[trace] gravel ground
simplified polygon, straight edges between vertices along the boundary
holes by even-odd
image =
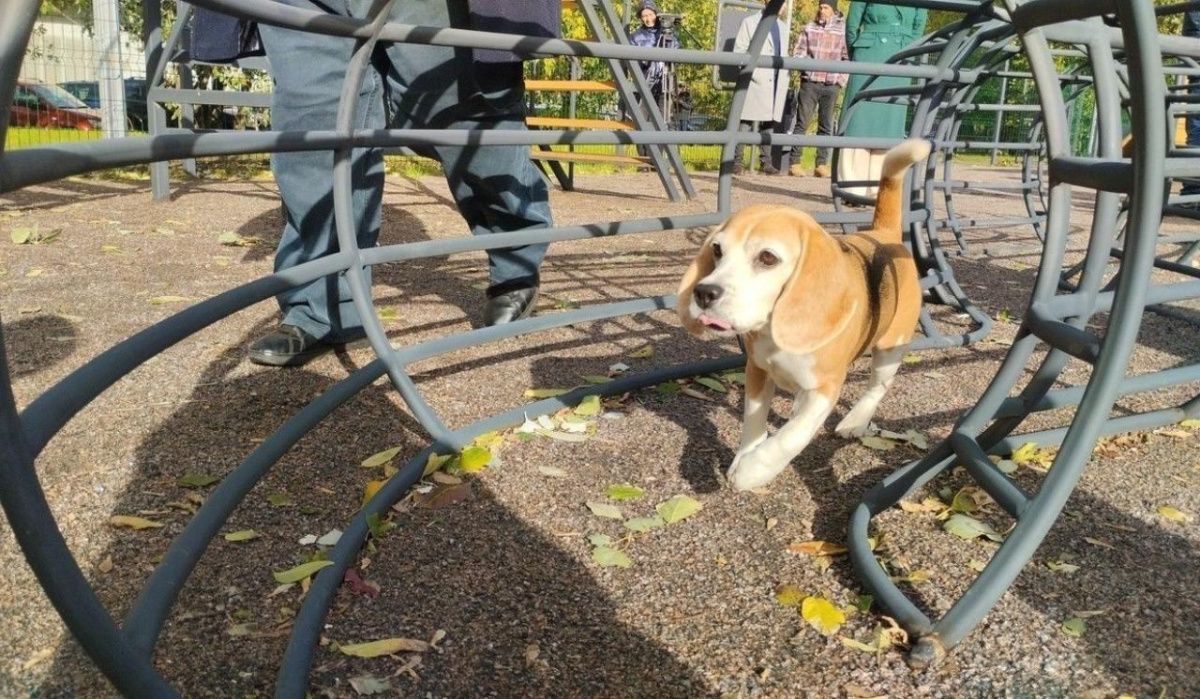
[[[862,591],[844,555],[824,560],[788,551],[789,543],[816,539],[843,543],[848,514],[867,488],[920,452],[907,445],[884,453],[823,433],[765,493],[734,494],[721,483],[740,429],[740,395],[699,392],[708,399],[649,390],[609,402],[586,442],[507,440],[496,463],[443,500],[402,502],[391,530],[358,566],[379,594],[347,585],[338,593],[311,676],[313,695],[354,696],[351,678],[386,678],[392,694],[429,696],[1087,697],[1200,695],[1198,524],[1160,517],[1162,504],[1200,515],[1200,432],[1169,431],[1118,439],[1093,457],[1061,520],[1007,595],[947,661],[925,672],[911,671],[899,650],[871,653],[845,647],[837,635],[867,641],[882,618],[877,611],[852,614],[835,636],[822,636],[774,595],[781,584],[849,606]],[[360,348],[282,372],[243,362],[244,346],[276,318],[268,301],[185,339],[109,389],[58,434],[36,464],[48,499],[82,568],[119,619],[203,492],[177,484],[184,474],[224,474],[298,408],[373,356]],[[268,273],[280,219],[274,183],[193,181],[177,186],[169,203],[151,203],[145,184],[79,179],[0,196],[0,225],[62,231],[47,245],[0,244],[0,311],[17,400],[22,405],[106,348],[195,301]],[[300,590],[276,594],[271,572],[293,566],[317,550],[297,540],[341,526],[356,510],[370,473],[357,464],[388,446],[410,455],[426,444],[418,426],[382,380],[333,414],[287,454],[235,513],[226,530],[255,528],[263,537],[249,542],[213,541],[165,629],[156,659],[161,670],[186,696],[262,696],[270,694]],[[570,387],[620,361],[639,369],[727,353],[730,347],[684,337],[670,312],[576,326],[458,352],[413,366],[418,385],[449,425],[463,425],[519,403],[526,388]],[[83,656],[40,591],[6,526],[0,536],[0,696],[109,696],[113,690]],[[543,310],[673,291],[702,230],[555,245],[544,269]],[[986,387],[1017,326],[1001,322],[988,340],[967,348],[930,352],[903,369],[876,419],[883,428],[941,437]],[[484,256],[470,254],[377,270],[377,305],[396,309],[387,329],[394,342],[406,344],[469,328],[479,320]],[[932,514],[891,510],[878,518],[879,552],[927,610],[943,611],[961,594],[996,545],[950,537]],[[1039,244],[1026,228],[972,231],[972,248],[953,262],[963,286],[986,312],[1020,317],[1035,271]],[[580,176],[578,191],[553,193],[555,215],[563,224],[702,211],[714,201],[715,177],[698,175],[699,201],[670,205],[652,175]],[[644,516],[672,495],[688,494],[704,506],[688,520],[624,541],[632,568],[600,568],[591,558],[590,534],[624,535],[620,522],[594,517],[585,505],[616,483],[637,484],[645,497],[619,505],[627,516]],[[463,234],[441,180],[394,178],[385,195],[385,243]],[[1200,357],[1196,325],[1148,314],[1130,373],[1194,364]],[[735,205],[776,201],[824,211],[831,207],[818,180],[749,176],[738,179]],[[332,646],[394,636],[428,640],[441,630],[445,636],[432,651],[373,659],[347,658]],[[1013,196],[995,193],[955,197],[963,216],[1011,216],[1024,208]],[[1173,405],[1196,393],[1195,385],[1126,397],[1114,412]],[[111,528],[111,514],[140,514],[166,524],[144,532]],[[867,366],[859,362],[833,419],[862,391]],[[1070,255],[1081,255],[1089,210],[1081,200]],[[1063,424],[1070,413],[1056,410],[1027,421],[1030,429]],[[1009,171],[973,167],[960,176],[984,181],[1011,177]],[[249,247],[221,246],[217,238],[228,231],[258,241]],[[1059,627],[1082,610],[1088,627],[1076,638]],[[925,495],[966,484],[962,474],[948,474]],[[964,327],[952,312],[934,308],[947,329]],[[1084,380],[1085,368],[1072,364],[1062,380]],[[1072,574],[1046,567],[1062,560],[1079,566]],[[1039,475],[1024,468],[1016,477],[1032,487]],[[649,343],[654,356],[632,356]]]

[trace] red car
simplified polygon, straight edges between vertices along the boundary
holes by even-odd
[[[84,130],[99,129],[101,121],[98,110],[88,108],[86,104],[60,87],[39,82],[22,80],[17,83],[16,91],[13,97],[10,125],[17,126],[48,128],[70,128]]]

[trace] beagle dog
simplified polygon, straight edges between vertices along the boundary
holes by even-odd
[[[872,355],[872,372],[866,392],[835,428],[840,437],[865,435],[872,416],[891,383],[916,328],[923,296],[914,260],[902,239],[902,188],[908,167],[928,157],[930,144],[913,138],[896,146],[885,157],[871,230],[834,238],[809,215],[791,207],[756,205],[736,213],[706,239],[680,284],[677,310],[686,329],[699,337],[707,332],[722,338],[741,336],[747,355],[743,429],[740,446],[726,476],[736,490],[756,489],[769,483],[807,446],[835,406],[852,361],[869,350]],[[776,387],[796,395],[791,419],[771,437],[766,422]]]

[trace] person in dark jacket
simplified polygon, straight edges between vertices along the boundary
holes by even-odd
[[[508,52],[406,44],[380,44],[361,84],[353,128],[525,129],[524,87],[521,57]],[[529,159],[527,146],[450,147],[434,146],[423,152],[440,160],[453,198],[473,235],[552,226],[547,186]],[[258,29],[270,63],[275,86],[271,113],[273,129],[280,131],[334,129],[346,66],[354,49],[354,40],[262,24]],[[283,313],[282,323],[250,345],[248,355],[253,363],[292,367],[364,335],[346,280],[333,275],[285,292],[276,297]],[[333,218],[332,151],[274,153],[271,163],[284,205],[285,224],[274,262],[278,272],[338,251]],[[473,29],[545,37],[560,35],[560,0],[405,0],[394,4],[389,20],[405,24]],[[489,326],[518,319],[532,312],[539,286],[539,268],[547,246],[541,244],[488,251],[490,279],[483,321]],[[380,227],[384,164],[380,148],[355,149],[352,157],[353,213],[359,247],[375,247]],[[295,7],[362,19],[371,3],[354,0],[278,0]]]
[[[658,18],[659,8],[653,0],[642,0],[639,6],[638,15],[641,24],[628,36],[632,45],[643,47],[678,48],[680,44],[673,32],[665,32]],[[646,78],[655,101],[661,103],[667,66],[664,61],[643,61],[639,64]]]

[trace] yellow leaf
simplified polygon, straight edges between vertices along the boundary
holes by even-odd
[[[585,397],[574,410],[574,413],[581,416],[594,416],[599,414],[601,410],[601,404],[600,397],[596,395],[591,395]]]
[[[333,562],[328,560],[319,560],[305,563],[283,571],[274,571],[273,575],[276,581],[281,584],[299,582],[308,578],[323,568],[333,565]]]
[[[1157,510],[1157,514],[1165,519],[1175,522],[1186,523],[1191,522],[1194,517],[1170,505],[1162,505]]]
[[[553,397],[567,393],[569,389],[553,388],[547,388],[543,389],[526,389],[524,392],[524,397],[529,398],[541,399]]]
[[[432,473],[442,468],[452,457],[451,455],[440,455],[431,453],[428,458],[422,477],[428,476]]]
[[[789,584],[785,584],[777,587],[775,591],[775,600],[781,605],[786,606],[799,607],[805,598],[799,587]]]
[[[165,295],[150,298],[149,301],[152,305],[161,305],[188,301],[187,297],[175,295]]]
[[[501,445],[504,440],[504,435],[497,431],[493,430],[482,434],[472,440],[471,445],[486,448],[490,450]]]
[[[402,447],[395,447],[377,453],[367,458],[361,463],[361,467],[366,468],[376,468],[388,463],[399,453]]]
[[[647,344],[629,353],[628,357],[635,358],[651,358],[654,354],[654,346]]]
[[[846,618],[844,612],[828,600],[822,597],[810,597],[804,599],[801,606],[801,615],[811,626],[824,635],[829,635],[833,633],[844,623]]]
[[[423,640],[400,638],[388,638],[370,642],[338,646],[338,651],[345,655],[366,658],[372,658],[404,652],[425,652],[429,650],[429,644]]]
[[[239,542],[246,541],[260,537],[259,533],[252,529],[229,532],[224,535],[224,539],[233,542]]]
[[[875,645],[867,644],[845,636],[839,636],[839,638],[844,645],[849,648],[866,652],[876,653],[879,649]]]
[[[1185,428],[1194,429],[1200,428],[1200,418],[1194,418],[1190,419],[1186,419],[1179,423],[1180,426]]]
[[[118,515],[114,515],[109,518],[109,524],[115,527],[122,528],[128,528],[136,530],[140,530],[152,528],[159,528],[165,526],[163,523],[136,516]]]
[[[842,554],[847,552],[847,547],[819,540],[812,541],[798,542],[790,544],[787,548],[791,552],[809,555],[821,555],[828,556]]]
[[[386,482],[385,480],[370,480],[365,484],[362,504],[365,506],[370,499],[381,489]]]
[[[872,435],[868,435],[859,438],[859,441],[865,446],[873,450],[886,451],[892,450],[897,444],[894,440]]]
[[[482,471],[492,461],[492,455],[489,449],[476,446],[470,446],[462,451],[460,458],[460,467],[464,472],[471,473],[476,473]]]

